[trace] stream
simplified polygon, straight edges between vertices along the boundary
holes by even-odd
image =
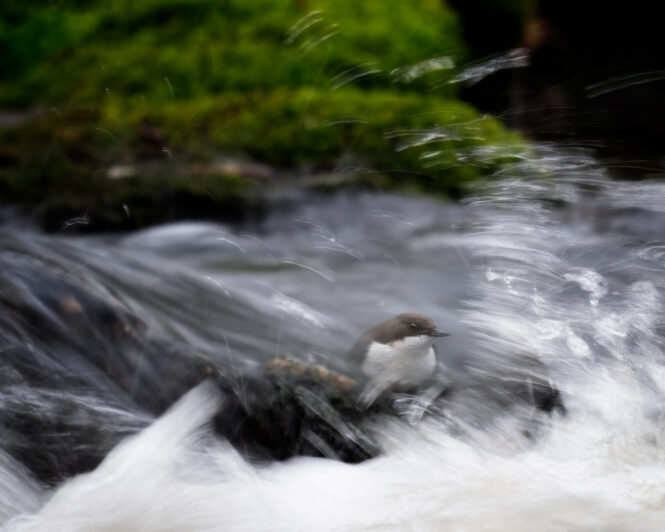
[[[17,220],[0,226],[1,353],[0,422],[0,528],[10,531],[407,530],[605,530],[663,531],[665,522],[665,183],[660,176],[638,181],[612,179],[588,152],[544,143],[523,153],[458,204],[420,197],[368,192],[319,194],[298,190],[277,191],[267,220],[253,226],[235,227],[209,223],[175,223],[124,235],[44,234]],[[407,310],[425,313],[452,336],[437,340],[438,357],[449,379],[463,389],[451,406],[413,423],[389,416],[371,421],[382,454],[358,464],[300,455],[284,461],[252,461],[211,431],[209,421],[228,399],[207,381],[196,386],[164,413],[162,399],[184,373],[191,357],[231,360],[242,371],[279,356],[344,371],[344,355],[357,337],[374,324]],[[543,413],[498,397],[511,386],[510,371],[535,358],[561,393],[566,412]],[[69,445],[67,465],[54,460],[15,420],[27,416],[49,432],[52,416],[69,415],[89,437],[51,443]],[[66,481],[46,483],[26,467],[25,456],[39,460]],[[81,308],[81,293],[101,304]],[[123,340],[130,330],[140,332],[140,342]]]

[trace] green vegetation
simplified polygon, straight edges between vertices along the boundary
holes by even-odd
[[[457,194],[462,183],[488,170],[501,156],[488,157],[483,147],[515,140],[495,119],[480,117],[474,109],[455,98],[455,84],[448,83],[465,54],[455,14],[441,0],[337,2],[330,0],[73,0],[32,4],[9,0],[0,7],[0,110],[20,112],[14,120],[0,118],[0,196],[3,201],[36,206],[49,213],[55,228],[61,215],[89,211],[133,212],[130,227],[193,214],[173,207],[167,199],[196,203],[197,198],[215,198],[227,205],[245,205],[255,187],[212,164],[221,157],[233,157],[302,172],[350,172],[377,177],[376,181],[388,186]],[[116,167],[133,168],[128,179],[108,179]],[[159,202],[167,202],[161,215]]]

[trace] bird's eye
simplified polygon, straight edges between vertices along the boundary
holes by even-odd
[[[410,328],[415,329],[418,327],[416,323],[410,323],[409,326]]]

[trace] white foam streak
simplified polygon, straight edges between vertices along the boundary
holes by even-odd
[[[168,413],[137,436],[127,438],[111,452],[94,472],[80,475],[63,485],[34,519],[20,519],[9,529],[20,531],[52,531],[173,530],[188,530],[192,523],[180,505],[188,500],[194,492],[178,493],[184,487],[173,482],[174,477],[183,477],[182,482],[187,482],[187,452],[201,452],[196,449],[202,426],[209,421],[221,402],[218,394],[209,383],[204,383],[189,393]]]
[[[213,440],[202,446],[201,429],[219,403],[211,389],[199,388],[152,426],[119,446],[94,473],[79,476],[62,487],[38,515],[28,520],[16,521],[8,528],[14,532],[39,531],[105,532],[124,530],[152,532],[243,530],[488,530],[492,531],[571,530],[661,530],[665,523],[665,444],[663,431],[644,418],[643,410],[650,402],[649,393],[640,393],[634,374],[620,367],[592,378],[582,395],[572,398],[573,417],[556,420],[549,437],[535,445],[514,437],[514,427],[497,425],[493,433],[478,431],[465,440],[450,436],[437,423],[425,423],[416,430],[395,423],[383,427],[386,448],[392,449],[387,456],[355,466],[322,459],[301,458],[267,467],[250,467],[227,445]]]
[[[286,313],[296,317],[303,321],[321,329],[325,328],[328,321],[325,317],[301,301],[299,301],[289,297],[282,293],[276,292],[271,298],[271,303],[276,307]]]
[[[0,525],[5,522],[14,515],[21,513],[29,513],[37,511],[43,502],[44,496],[37,483],[27,471],[19,464],[4,452],[0,450]]]

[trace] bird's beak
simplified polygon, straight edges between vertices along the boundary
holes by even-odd
[[[435,337],[445,337],[450,336],[450,333],[447,333],[436,329],[430,333],[430,336]]]

